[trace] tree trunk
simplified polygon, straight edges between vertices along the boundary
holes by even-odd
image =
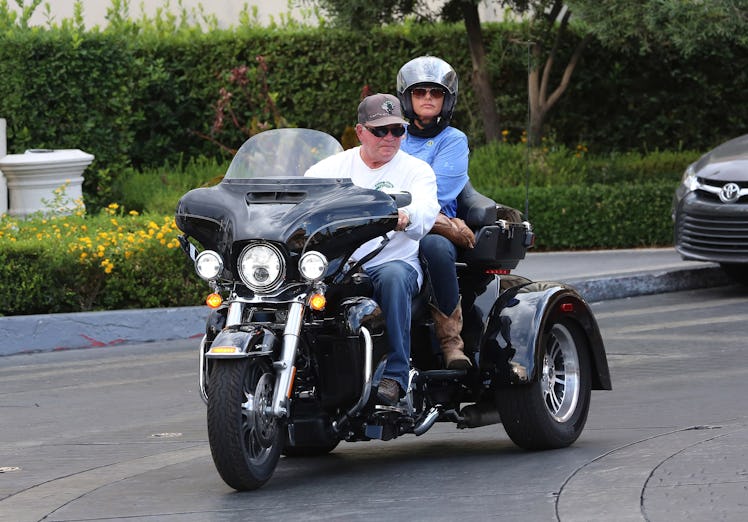
[[[531,46],[534,63],[528,75],[528,85],[530,109],[530,127],[528,131],[528,141],[531,146],[538,146],[542,141],[544,124],[548,113],[568,87],[572,75],[586,46],[592,38],[591,33],[585,36],[576,47],[565,68],[559,84],[552,93],[548,95],[550,76],[558,50],[560,42],[565,32],[571,12],[567,10],[562,19],[557,30],[553,47],[548,54],[545,63],[541,66],[542,45],[538,41]]]
[[[467,34],[472,63],[472,84],[478,99],[480,113],[483,123],[485,137],[487,142],[498,140],[500,136],[499,118],[486,65],[486,55],[483,40],[477,3],[469,0],[464,0],[460,3],[462,11]]]

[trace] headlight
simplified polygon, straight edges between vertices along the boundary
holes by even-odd
[[[211,250],[205,250],[198,255],[195,260],[195,268],[198,275],[203,279],[208,281],[216,279],[221,273],[223,269],[223,261],[219,254]]]
[[[328,265],[328,261],[324,255],[315,251],[309,251],[302,255],[299,264],[299,269],[302,276],[309,281],[318,281],[323,277]]]
[[[245,247],[239,256],[238,261],[239,276],[246,286],[254,291],[261,292],[272,291],[280,285],[285,275],[285,263],[281,252],[275,247],[269,244],[260,244],[254,243]]]
[[[682,184],[686,190],[690,192],[696,190],[698,187],[698,183],[697,176],[694,170],[693,165],[689,165],[682,177]]]

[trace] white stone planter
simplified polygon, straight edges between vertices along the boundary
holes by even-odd
[[[7,213],[8,209],[8,197],[7,184],[4,176],[0,170],[0,216]]]
[[[8,212],[7,184],[4,176],[0,170],[0,216]],[[0,160],[7,154],[7,139],[6,135],[7,123],[4,118],[0,118]]]
[[[76,208],[75,200],[82,200],[83,172],[95,157],[78,149],[31,149],[22,154],[13,154],[0,158],[0,169],[5,176],[8,190],[8,213],[14,216],[23,217],[38,211],[47,212],[54,209],[46,207],[44,201],[55,202],[55,190],[65,185],[63,205],[54,211],[70,212]]]

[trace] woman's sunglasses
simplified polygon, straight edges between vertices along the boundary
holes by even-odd
[[[401,125],[396,126],[388,127],[371,127],[365,126],[366,129],[378,138],[382,138],[386,136],[388,132],[392,134],[392,136],[396,137],[400,137],[404,135],[406,128]]]
[[[428,88],[419,87],[411,89],[412,95],[417,98],[424,98],[428,94],[434,99],[440,99],[444,97],[445,93],[444,89],[438,88]]]

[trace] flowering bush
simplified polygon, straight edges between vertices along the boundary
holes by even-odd
[[[4,315],[173,306],[200,304],[204,287],[196,277],[177,240],[178,231],[172,216],[141,215],[134,211],[128,212],[114,202],[94,216],[86,216],[81,206],[69,215],[37,215],[22,220],[3,215],[0,222],[0,313]]]

